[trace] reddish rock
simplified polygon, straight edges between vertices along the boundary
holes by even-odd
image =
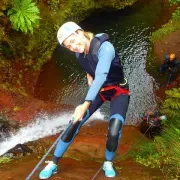
[[[90,125],[83,126],[74,141],[69,148],[60,161],[58,167],[58,173],[51,178],[53,180],[57,179],[64,180],[92,180],[94,177],[94,180],[104,180],[109,179],[104,177],[104,173],[101,169],[96,177],[96,174],[101,167],[104,160],[104,155],[106,140],[106,135],[108,124],[107,122],[98,121],[90,122]],[[128,126],[123,127],[123,135],[121,141],[114,163],[117,173],[117,177],[112,179],[121,180],[146,180],[159,179],[163,179],[163,177],[158,169],[153,169],[145,167],[135,162],[131,159],[123,160],[122,158],[124,153],[128,153],[131,148],[131,145],[136,143],[142,136],[137,127]],[[14,180],[22,180],[26,178],[37,164],[40,160],[36,155],[26,156],[22,158],[18,161],[14,161],[9,164],[0,165],[0,176],[5,180],[11,179]],[[52,142],[48,145],[47,149],[51,146],[58,135],[44,138],[45,142]],[[35,173],[30,180],[37,180],[39,172],[45,166],[44,162],[40,167]],[[46,160],[51,160],[52,153],[51,151],[51,155],[46,158]],[[147,141],[146,137],[144,140]]]
[[[1,112],[9,118],[9,119],[17,121],[22,123],[26,123],[33,120],[34,118],[38,116],[39,113],[57,114],[71,108],[70,106],[65,105],[55,104],[48,102],[42,101],[30,96],[31,97],[22,96],[22,95],[11,92],[6,91],[2,89],[0,89],[0,102]]]

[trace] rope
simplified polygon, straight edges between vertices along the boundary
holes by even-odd
[[[143,139],[148,131],[153,125],[149,126],[149,127],[146,131],[137,141],[128,151],[121,155],[120,155],[113,160],[116,160],[120,158],[120,157],[124,156],[132,150],[141,140],[142,139]],[[102,165],[93,177],[92,180],[96,180],[95,179],[98,175],[100,172],[102,168]]]
[[[58,142],[62,136],[63,134],[70,125],[72,124],[70,120],[70,123],[65,127],[63,131],[53,144],[46,153],[36,166],[28,176],[25,180],[30,180],[30,179],[34,174],[35,172],[46,158],[51,151]]]
[[[58,142],[62,136],[63,134],[71,124],[70,122],[64,129],[63,131],[53,144],[46,153],[36,166],[28,176],[25,180],[30,180],[30,179],[34,174],[35,172],[46,158],[51,151]],[[121,155],[120,155],[116,158],[115,159],[115,160],[118,159],[123,156],[130,152],[137,144],[139,142],[140,142],[141,139],[144,138],[149,129],[153,126],[151,125],[146,131],[137,141],[127,152]],[[93,180],[97,177],[100,172],[102,168],[102,165],[93,177],[92,180]]]

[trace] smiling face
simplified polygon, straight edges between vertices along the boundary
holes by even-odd
[[[82,31],[78,31],[78,33],[74,33],[72,34],[64,40],[63,45],[71,51],[74,52],[83,53],[85,52],[87,47],[86,48],[87,41],[86,43],[87,39],[84,36]]]

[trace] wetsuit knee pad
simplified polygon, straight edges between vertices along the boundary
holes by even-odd
[[[106,147],[108,151],[112,152],[116,151],[118,144],[120,133],[121,130],[123,125],[123,121],[119,120],[121,119],[115,118],[111,118],[109,125],[108,134],[108,138]]]
[[[62,141],[65,142],[70,142],[73,138],[75,134],[80,123],[80,121],[74,124],[72,122],[71,124],[66,130],[63,134],[61,138]]]
[[[82,125],[89,117],[89,110],[87,110],[82,120],[77,122],[74,124],[70,121],[70,124],[66,130],[63,134],[61,138],[62,141],[65,142],[70,142],[79,131],[79,129]]]

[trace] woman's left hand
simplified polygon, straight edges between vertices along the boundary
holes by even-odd
[[[84,103],[76,107],[75,111],[74,112],[72,120],[73,120],[73,123],[75,123],[82,120],[84,115],[86,112],[90,104],[90,102],[85,101]]]

